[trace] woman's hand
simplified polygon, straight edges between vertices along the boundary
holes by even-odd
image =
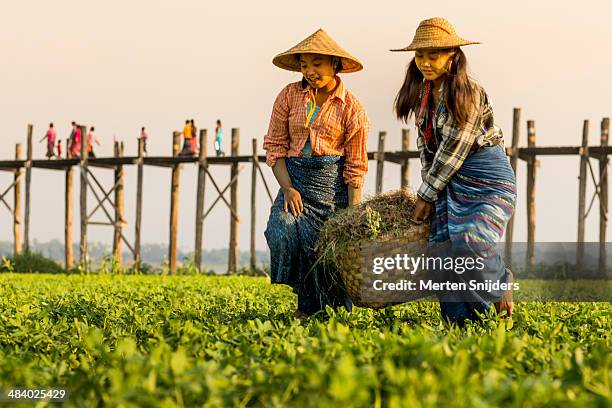
[[[506,290],[503,294],[500,302],[495,302],[494,305],[498,314],[501,314],[502,310],[506,312],[505,318],[511,317],[513,312],[514,307],[513,298],[513,294],[512,290]],[[506,269],[508,275],[507,279],[507,283],[512,284],[513,282],[513,273],[508,269]]]
[[[304,208],[300,193],[293,187],[292,182],[286,167],[285,158],[279,158],[272,169],[273,173],[279,184],[284,196],[284,211],[288,213],[289,209],[296,217],[303,212]]]
[[[299,215],[303,212],[304,208],[303,202],[301,198],[301,194],[293,187],[285,188],[282,189],[284,196],[284,211],[286,212],[290,209],[293,215],[297,217]]]
[[[422,223],[424,220],[428,218],[432,210],[432,204],[424,200],[420,197],[418,197],[416,202],[415,207],[412,218],[412,221],[418,224]]]

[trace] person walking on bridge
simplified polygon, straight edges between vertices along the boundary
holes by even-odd
[[[39,142],[40,144],[43,140],[47,139],[47,148],[46,157],[49,159],[55,157],[55,151],[54,153],[55,148],[56,132],[54,128],[54,124],[50,123],[47,131],[45,135]]]
[[[141,129],[140,140],[142,141],[143,147],[143,151],[146,156],[147,153],[147,143],[148,135],[146,131],[146,128],[143,126]]]
[[[216,154],[217,157],[224,156],[224,152],[222,150],[222,125],[220,119],[217,119],[215,129],[215,135],[214,146]]]
[[[80,158],[81,154],[81,150],[82,136],[81,127],[74,122],[73,123],[73,132],[71,135],[72,139],[70,149],[70,154],[72,158]]]
[[[193,156],[194,153],[192,149],[192,139],[193,135],[192,131],[192,127],[189,119],[185,120],[185,125],[182,133],[184,139],[183,146],[182,150],[180,151],[179,156]]]

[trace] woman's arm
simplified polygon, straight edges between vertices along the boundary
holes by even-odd
[[[424,138],[420,135],[417,136],[417,147],[420,153],[421,169],[421,177],[423,181],[426,179],[433,162],[434,155],[427,151]],[[423,222],[423,220],[427,219],[431,213],[432,209],[432,203],[425,201],[422,197],[417,195],[417,200],[415,204],[415,208],[412,215],[412,222],[419,224]]]
[[[304,208],[300,193],[293,186],[289,174],[287,170],[285,160],[289,146],[289,129],[288,124],[290,107],[288,95],[289,85],[278,94],[273,107],[270,121],[268,131],[264,137],[263,147],[266,152],[266,162],[268,166],[272,167],[273,173],[279,184],[284,197],[284,212],[291,210],[292,214],[296,217],[302,213]]]
[[[417,137],[417,148],[419,152],[420,156],[421,168],[421,179],[424,181],[433,163],[434,154],[427,151],[427,148],[425,142],[424,137],[419,134]]]
[[[369,129],[369,123],[367,115],[364,109],[360,107],[347,126],[347,138],[345,144],[345,166],[343,176],[344,181],[348,186],[348,203],[349,207],[354,207],[360,203],[362,195],[362,188],[368,168],[367,147],[367,140]]]
[[[289,88],[285,87],[278,95],[274,103],[267,133],[264,137],[263,148],[266,152],[266,164],[271,167],[274,168],[278,159],[286,157],[288,152],[290,143],[289,127],[288,125],[290,108],[289,107],[288,92]]]
[[[356,187],[349,185],[348,188],[348,206],[350,207],[354,207],[358,205],[361,201],[362,193],[362,187]]]
[[[444,138],[440,144],[433,159],[433,162],[429,170],[417,192],[418,196],[423,200],[431,203],[436,200],[438,192],[444,189],[452,177],[459,169],[467,157],[474,142],[480,133],[482,120],[483,108],[482,103],[485,98],[481,94],[483,91],[477,88],[475,92],[474,105],[470,111],[466,125],[460,128],[456,127],[455,123],[448,123],[444,125]]]

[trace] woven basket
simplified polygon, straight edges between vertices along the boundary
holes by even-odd
[[[379,309],[408,301],[422,298],[428,295],[420,291],[396,293],[382,293],[373,288],[372,283],[376,276],[372,271],[372,259],[378,257],[392,257],[398,254],[406,254],[410,256],[418,256],[422,254],[428,241],[429,231],[429,222],[418,225],[414,225],[403,231],[402,235],[398,237],[372,240],[362,240],[348,245],[336,254],[336,266],[341,278],[344,283],[349,295],[356,306]],[[406,271],[393,271],[386,272],[385,281],[391,282],[406,278]],[[421,276],[423,271],[419,271],[415,277]]]
[[[386,192],[370,197],[358,206],[347,211],[338,212],[328,219],[323,226],[315,249],[322,263],[330,265],[328,271],[334,275],[334,279],[342,280],[355,305],[377,309],[423,296],[410,290],[409,293],[382,293],[371,287],[376,279],[391,283],[420,277],[408,274],[405,270],[385,270],[384,275],[373,274],[373,259],[379,257],[394,257],[398,254],[406,254],[410,256],[422,255],[429,238],[430,222],[416,224],[411,221],[418,197],[414,191],[406,188]]]

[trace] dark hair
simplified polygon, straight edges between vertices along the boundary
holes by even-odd
[[[144,125],[141,129],[143,132],[145,129]]]
[[[90,129],[90,131],[94,131],[96,129],[92,126]]]
[[[49,125],[50,127],[54,127],[54,125],[52,121]]]
[[[216,123],[219,125],[221,125],[221,123],[220,119],[217,119]]]
[[[343,68],[342,60],[340,57],[332,56],[328,56],[331,58],[331,62],[334,69],[334,75],[340,72]],[[303,77],[301,81],[301,87],[305,89],[308,84],[307,80]],[[294,54],[295,59],[298,63],[300,62],[301,54]],[[323,55],[325,54],[320,54]]]
[[[187,124],[189,124],[190,123],[188,118],[185,122]]]
[[[74,121],[71,122],[72,125],[76,125],[76,122]]]
[[[447,75],[446,91],[443,96],[444,103],[456,122],[460,126],[464,126],[467,122],[470,110],[475,100],[475,89],[471,83],[467,73],[467,59],[461,49],[457,48],[455,53],[450,59],[452,62],[451,68]],[[412,114],[416,115],[419,109],[420,97],[420,93],[423,77],[413,58],[410,62],[407,70],[404,82],[395,99],[394,106],[395,112],[399,120],[407,122]]]
[[[192,119],[190,120],[191,124],[194,124],[194,119]]]
[[[343,68],[342,59],[339,57],[332,57],[332,63],[334,68],[335,74],[339,73]]]

